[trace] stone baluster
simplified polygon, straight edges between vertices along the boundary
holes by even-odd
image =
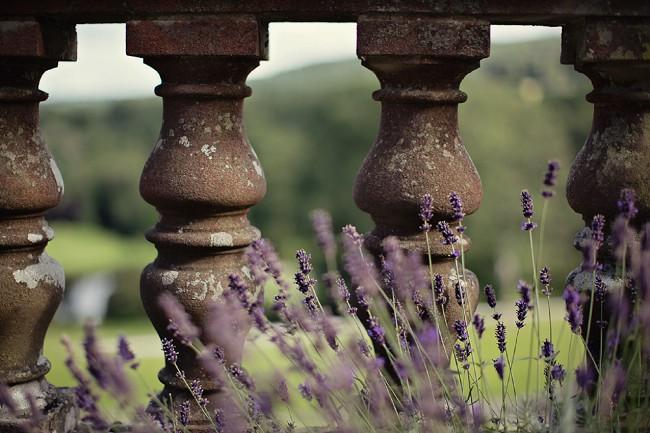
[[[579,249],[591,235],[590,225],[595,214],[603,214],[606,219],[606,239],[598,254],[598,261],[604,268],[599,272],[611,293],[617,293],[623,286],[621,278],[616,276],[616,262],[611,241],[611,225],[618,214],[617,203],[622,189],[631,188],[636,192],[638,215],[630,222],[638,229],[650,220],[650,108],[650,61],[647,54],[650,43],[650,23],[608,19],[589,19],[566,27],[563,32],[562,63],[573,64],[576,70],[586,75],[591,80],[594,90],[586,97],[594,106],[592,127],[584,145],[577,155],[570,170],[567,187],[567,198],[572,208],[583,216],[586,226],[576,237],[576,245]],[[579,267],[567,279],[588,297],[584,311],[583,334],[586,338],[590,306],[589,298],[593,285],[592,270]],[[598,361],[600,350],[600,322],[610,319],[606,305],[601,318],[600,308],[597,301],[592,316],[588,347]]]
[[[159,296],[166,291],[173,294],[185,308],[198,326],[204,323],[209,303],[218,300],[228,282],[229,274],[244,272],[243,249],[260,236],[259,231],[248,222],[248,210],[263,198],[266,190],[265,177],[257,157],[244,132],[243,99],[252,93],[245,83],[247,76],[265,56],[266,29],[250,16],[211,17],[127,22],[127,53],[141,58],[160,74],[162,83],[154,91],[163,98],[163,120],[160,136],[144,168],[140,185],[142,197],[159,211],[160,220],[146,236],[158,249],[158,257],[142,272],[141,295],[145,309],[161,338],[171,338],[167,319],[158,304]],[[188,380],[199,379],[206,391],[209,412],[223,404],[219,385],[209,380],[191,350],[179,345],[178,365]],[[158,376],[164,385],[163,396],[172,396],[175,406],[186,400],[194,402],[177,376],[175,368],[168,363]],[[241,362],[243,335],[240,341],[230,344],[225,356],[228,363]],[[194,432],[210,428],[208,422],[193,405],[191,425]]]
[[[371,215],[376,227],[366,237],[366,247],[377,254],[382,250],[381,242],[388,236],[396,236],[405,249],[427,252],[427,246],[418,215],[420,202],[424,194],[432,194],[434,211],[433,223],[453,220],[453,212],[449,202],[449,194],[456,191],[463,200],[466,213],[473,213],[479,206],[482,195],[480,178],[460,138],[458,126],[458,104],[464,102],[468,96],[458,88],[464,76],[479,66],[479,60],[489,55],[489,23],[480,20],[400,16],[383,17],[363,16],[358,21],[358,53],[363,65],[373,71],[382,85],[372,96],[382,104],[380,125],[378,135],[357,176],[353,197],[359,208]],[[445,278],[449,300],[446,314],[449,324],[463,316],[462,309],[454,300],[454,281],[458,278],[450,246],[442,245],[440,236],[435,230],[430,233],[433,270]],[[464,271],[467,278],[466,296],[471,312],[475,308],[479,294],[477,278],[469,271]],[[464,236],[464,250],[469,249],[469,238]]]
[[[43,376],[50,370],[50,363],[43,355],[44,338],[51,320],[62,298],[65,284],[64,273],[58,263],[43,251],[54,235],[43,215],[45,211],[57,205],[63,193],[63,184],[59,170],[40,134],[39,127],[39,103],[47,98],[47,94],[38,89],[40,78],[44,72],[57,66],[58,60],[74,60],[76,56],[76,34],[73,27],[54,28],[32,21],[17,22],[0,22],[0,383],[5,383],[18,408],[18,416],[12,416],[6,407],[0,407],[0,432],[20,432],[16,418],[29,418],[31,413],[29,400],[33,399],[45,415],[41,427],[43,431],[69,432],[75,425],[75,413],[70,395],[50,385]]]

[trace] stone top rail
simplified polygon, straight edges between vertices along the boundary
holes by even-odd
[[[0,19],[13,19],[29,17],[76,23],[106,23],[167,16],[219,14],[252,14],[264,21],[356,21],[359,16],[369,14],[420,14],[433,16],[482,17],[494,24],[515,24],[560,25],[581,17],[609,17],[634,18],[650,17],[650,3],[640,0],[549,0],[545,1],[533,0],[372,0],[223,0],[218,1],[204,0],[162,0],[158,1],[144,0],[25,0],[7,2],[0,7]]]

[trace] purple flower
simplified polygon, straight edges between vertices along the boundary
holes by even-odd
[[[306,382],[298,385],[298,389],[301,395],[305,400],[310,401],[313,399],[313,393],[310,385]]]
[[[363,237],[358,232],[355,226],[351,225],[347,225],[342,228],[342,230],[343,234],[355,244],[360,246],[361,245],[363,241]]]
[[[438,306],[443,307],[447,304],[448,300],[447,298],[442,275],[438,274],[435,274],[434,279],[434,285],[433,290],[435,298],[435,301]]]
[[[494,309],[496,307],[497,303],[496,294],[494,288],[490,285],[485,285],[484,290],[486,297],[487,302],[490,307]]]
[[[128,342],[125,336],[118,336],[118,354],[121,359],[125,362],[131,361],[135,359],[135,355],[131,350]]]
[[[200,405],[204,407],[209,403],[209,401],[203,397],[204,391],[204,389],[202,385],[199,380],[193,379],[190,384],[190,389],[192,393]]]
[[[465,342],[467,341],[469,337],[467,331],[467,325],[464,321],[460,320],[455,320],[453,324],[453,327],[456,333],[458,340]]]
[[[482,336],[485,330],[485,322],[483,317],[482,317],[477,313],[476,313],[473,318],[473,322],[472,322],[479,339],[483,337]]]
[[[342,302],[344,302],[347,306],[347,313],[352,316],[356,314],[357,310],[356,308],[350,305],[350,296],[351,296],[346,283],[342,276],[336,279],[336,283],[338,290],[338,294]]]
[[[247,286],[242,277],[238,274],[232,274],[228,275],[228,286],[231,292],[239,301],[242,307],[246,310],[251,310],[251,304],[248,297],[249,291]]]
[[[336,243],[333,232],[332,225],[332,220],[330,215],[326,210],[318,209],[311,212],[311,219],[317,242],[326,257],[331,260],[336,256]]]
[[[504,379],[505,363],[503,356],[499,356],[498,358],[493,361],[493,365],[500,379],[502,380]]]
[[[433,210],[433,202],[431,194],[425,194],[421,199],[419,216],[422,222],[420,229],[427,232],[431,230],[432,226],[431,226],[430,222],[434,215]]]
[[[459,363],[461,363],[464,369],[468,370],[470,367],[468,360],[472,352],[472,349],[468,341],[464,343],[464,346],[457,342],[454,346],[454,350],[457,359]]]
[[[164,338],[161,340],[162,344],[162,348],[164,356],[167,361],[172,364],[176,363],[178,358],[178,353],[174,344],[171,339]]]
[[[344,259],[345,269],[350,275],[352,282],[355,286],[361,286],[372,295],[376,292],[378,281],[377,269],[372,260],[367,260],[362,248],[362,242],[360,237],[355,241],[356,236],[347,235],[343,238],[344,254]],[[351,225],[345,227],[352,227],[349,231],[357,232]]]
[[[591,224],[591,239],[599,244],[603,244],[605,236],[604,235],[605,222],[605,218],[602,214],[598,214],[593,217]]]
[[[522,190],[520,198],[521,199],[522,211],[523,217],[529,219],[534,215],[533,206],[532,195],[526,190]]]
[[[521,223],[521,229],[525,231],[530,231],[537,227],[537,224],[529,220],[534,215],[533,206],[532,195],[526,190],[521,191],[521,199],[522,211],[523,215],[526,220]]]
[[[458,305],[462,305],[464,303],[465,295],[464,289],[462,285],[461,281],[457,281],[454,285],[455,293],[455,297],[458,304]]]
[[[191,401],[187,400],[181,403],[179,407],[178,416],[178,421],[181,425],[185,426],[188,425],[189,421],[190,413],[190,402]]]
[[[541,353],[542,357],[546,359],[548,363],[549,362],[554,358],[555,354],[553,344],[547,338],[543,343],[541,349]]]
[[[436,224],[436,228],[441,235],[443,239],[441,244],[448,245],[452,245],[458,241],[458,238],[454,234],[451,229],[449,225],[446,221],[440,221]]]
[[[325,339],[332,350],[338,350],[337,333],[336,329],[333,324],[330,318],[327,314],[322,314],[320,318],[321,320],[321,329],[325,338]]]
[[[547,187],[551,188],[555,186],[557,179],[557,172],[559,171],[560,165],[558,161],[552,160],[548,162],[547,170],[544,176],[543,184]],[[548,198],[552,197],[554,193],[551,189],[545,189],[541,192],[543,197]]]
[[[619,212],[625,219],[630,220],[634,218],[637,215],[638,211],[635,204],[635,194],[634,190],[626,188],[621,190],[619,199],[617,205]]]
[[[563,296],[565,303],[567,313],[565,318],[571,327],[572,332],[579,335],[583,319],[582,312],[582,308],[580,304],[580,296],[576,289],[569,285],[565,289]]]
[[[575,372],[576,378],[576,382],[579,388],[584,392],[588,392],[594,382],[594,374],[592,370],[586,365],[578,367]]]
[[[462,200],[459,195],[455,192],[451,192],[449,196],[449,202],[451,206],[454,213],[452,219],[452,221],[456,222],[460,221],[464,218],[465,214],[463,210],[463,204]]]
[[[369,324],[367,332],[371,339],[377,343],[377,344],[382,345],[385,343],[385,332],[383,328],[375,318],[371,318]]]
[[[289,395],[288,388],[286,380],[282,377],[279,377],[279,378],[276,389],[279,399],[285,403],[289,403],[290,398]]]
[[[216,409],[214,413],[214,419],[216,430],[217,433],[223,433],[225,430],[225,418],[224,413],[222,409]]]
[[[504,353],[506,349],[506,330],[505,325],[501,322],[499,321],[496,328],[495,335],[500,353]]]
[[[601,276],[597,275],[594,280],[594,292],[595,300],[601,303],[605,301],[607,294],[607,287],[603,280],[602,280]]]
[[[299,268],[299,272],[295,273],[295,281],[299,291],[306,294],[312,291],[316,281],[309,275],[313,268],[311,260],[311,256],[305,250],[301,249],[296,252],[296,257],[298,261]]]
[[[540,271],[539,279],[540,283],[543,287],[542,291],[544,295],[549,296],[550,296],[552,289],[550,286],[551,282],[551,275],[550,271],[548,267],[544,266]]]
[[[565,370],[561,364],[557,364],[553,366],[552,365],[550,372],[551,378],[554,380],[559,381],[563,381],[566,375],[566,371]]]
[[[253,380],[241,366],[237,364],[233,364],[228,367],[228,370],[232,377],[238,381],[243,387],[250,391],[255,391],[255,384]]]
[[[521,300],[526,304],[528,309],[532,309],[531,289],[529,285],[529,284],[522,280],[519,280],[517,284],[517,289],[520,294]]]
[[[183,344],[188,345],[199,336],[199,329],[193,324],[191,319],[184,308],[174,296],[171,293],[165,292],[160,295],[158,302],[169,322],[168,329],[177,340]]]
[[[515,324],[520,329],[524,327],[529,304],[528,305],[523,298],[515,301],[517,320]]]

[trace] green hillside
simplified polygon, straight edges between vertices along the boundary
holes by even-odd
[[[492,46],[492,56],[465,80],[461,88],[469,94],[469,101],[461,106],[460,117],[462,135],[482,178],[485,195],[481,210],[467,220],[474,247],[468,256],[468,267],[477,272],[481,281],[504,285],[510,292],[517,277],[530,277],[526,236],[518,229],[520,219],[518,193],[523,187],[537,192],[547,159],[558,158],[562,164],[560,193],[572,158],[588,133],[592,107],[583,100],[589,89],[587,80],[571,68],[559,64],[559,39]],[[378,125],[379,105],[369,96],[379,85],[373,74],[355,61],[312,66],[268,79],[252,82],[253,96],[246,101],[248,134],[266,171],[269,190],[266,199],[252,213],[253,220],[277,245],[287,259],[298,246],[312,246],[308,212],[318,206],[330,210],[338,227],[349,222],[366,230],[371,227],[369,219],[354,207],[351,194],[355,174],[374,139]],[[103,226],[124,235],[137,236],[155,222],[155,212],[138,197],[138,179],[143,164],[156,139],[160,124],[161,102],[158,98],[141,100],[46,105],[42,114],[43,131],[66,180],[66,195],[63,204],[51,215]],[[573,234],[580,225],[579,216],[572,213],[561,192],[552,204],[546,254],[558,282],[579,261],[571,245]]]

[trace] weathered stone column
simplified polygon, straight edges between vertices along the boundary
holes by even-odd
[[[590,225],[595,214],[603,214],[606,220],[604,241],[598,253],[598,261],[604,268],[599,272],[610,293],[619,294],[624,282],[616,274],[616,260],[612,242],[611,227],[618,213],[617,204],[622,189],[629,188],[635,191],[638,214],[628,223],[637,229],[650,220],[650,62],[647,54],[650,43],[650,23],[605,19],[589,19],[563,29],[562,63],[574,64],[576,70],[588,76],[595,89],[587,95],[587,100],[594,104],[592,128],[583,147],[577,155],[570,171],[567,187],[567,198],[572,208],[583,216],[586,226],[575,238],[578,249],[591,239]],[[606,304],[601,318],[599,301],[595,301],[588,344],[597,361],[600,350],[600,324],[611,319]],[[583,266],[573,271],[568,280],[589,298],[593,286],[593,270]],[[585,304],[582,333],[587,336],[590,301]]]
[[[17,418],[30,417],[30,412],[29,395],[46,414],[41,427],[44,431],[68,432],[75,426],[75,413],[71,406],[71,397],[49,384],[44,377],[51,365],[42,353],[45,334],[63,295],[65,282],[63,268],[43,251],[54,233],[43,216],[45,211],[57,205],[63,193],[63,184],[59,170],[39,132],[39,102],[47,99],[47,94],[37,89],[43,72],[57,66],[58,60],[74,60],[76,56],[76,34],[73,27],[58,28],[48,27],[33,21],[18,22],[0,22],[0,382],[8,384],[10,392],[18,407]],[[0,432],[20,432],[17,422],[5,406],[0,411]]]
[[[261,235],[247,220],[248,209],[261,200],[266,190],[265,177],[256,155],[244,133],[243,100],[252,92],[245,84],[247,76],[265,56],[266,29],[253,17],[245,16],[210,17],[149,21],[132,21],[127,24],[127,54],[145,58],[144,62],[158,71],[162,81],[155,93],[163,98],[163,121],[160,136],[144,168],[140,186],[142,197],[159,211],[161,219],[146,236],[158,249],[158,257],[142,273],[141,294],[144,306],[160,337],[173,338],[167,329],[168,321],[157,303],[162,292],[173,293],[198,325],[204,324],[208,304],[218,299],[228,282],[230,273],[241,273],[244,265],[243,249]],[[188,380],[199,379],[205,389],[210,413],[220,405],[219,386],[208,380],[192,351],[178,344],[178,364]],[[168,363],[158,376],[164,384],[163,396],[171,395],[176,406],[187,399],[194,403],[177,376],[175,368]],[[210,424],[193,405],[191,426],[194,431],[210,430]],[[243,340],[228,346],[237,348],[225,354],[228,363],[240,362]]]
[[[366,238],[366,246],[375,253],[382,252],[381,241],[388,236],[397,236],[404,249],[427,252],[425,237],[420,228],[419,205],[424,194],[432,194],[434,215],[433,221],[453,221],[454,212],[449,203],[449,194],[456,191],[463,200],[466,214],[473,213],[479,206],[482,195],[480,178],[460,138],[458,126],[458,104],[467,100],[467,95],[458,88],[464,76],[479,66],[479,60],[489,55],[489,22],[475,20],[396,16],[365,16],[358,20],[358,55],[364,65],[375,73],[382,87],[373,94],[374,99],[381,101],[382,107],[379,133],[357,176],[353,197],[361,209],[370,214],[376,226]],[[462,309],[455,301],[454,282],[458,279],[450,246],[442,244],[440,234],[434,230],[430,233],[434,272],[444,275],[448,298],[446,317],[450,323],[463,318]],[[467,278],[466,297],[472,312],[478,300],[478,281],[472,272],[464,271]],[[469,238],[464,235],[464,250],[469,249]]]

